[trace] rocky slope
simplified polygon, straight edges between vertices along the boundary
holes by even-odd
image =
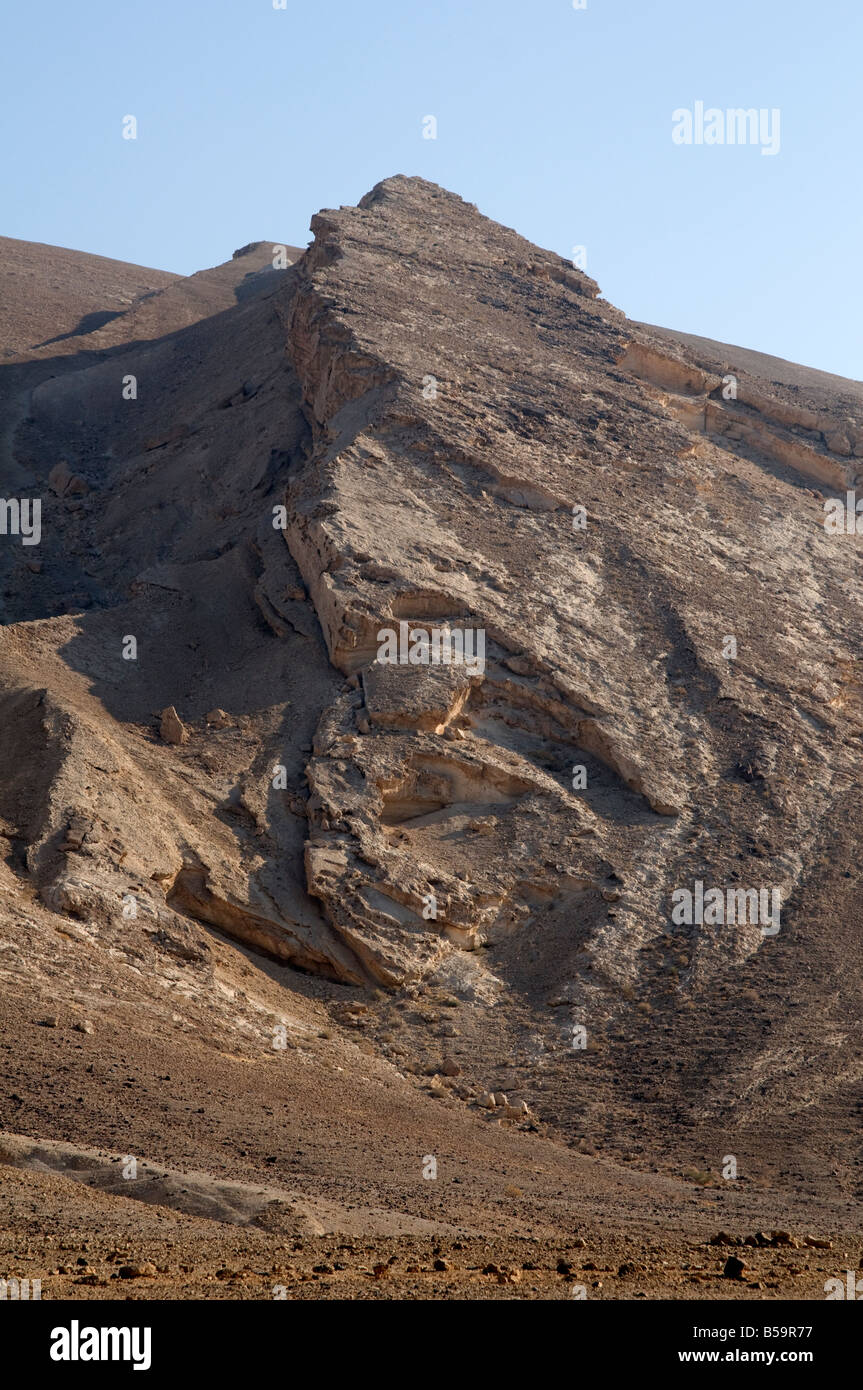
[[[380,183],[358,205],[312,218],[313,243],[274,268],[272,242],[251,243],[222,267],[185,279],[14,242],[0,247],[16,286],[0,348],[0,472],[5,496],[41,500],[41,543],[0,535],[0,848],[0,984],[18,1031],[7,1045],[11,1090],[0,1123],[14,1134],[150,1155],[164,1166],[257,1181],[271,1159],[284,1189],[320,1198],[341,1164],[363,1204],[426,1219],[434,1185],[403,1174],[381,1195],[376,1174],[389,1143],[434,1153],[420,1117],[441,1108],[442,1146],[475,1162],[490,1124],[505,1168],[527,1143],[563,1182],[602,1206],[620,1180],[609,1159],[688,1179],[718,1204],[758,1187],[759,1219],[820,1221],[836,1233],[856,1230],[847,1204],[860,1192],[861,954],[856,888],[862,698],[857,537],[824,529],[824,499],[856,487],[863,460],[861,385],[625,319],[582,273],[422,179]],[[230,1121],[218,1159],[193,1119],[199,1094],[214,1125],[249,1093],[280,1094],[288,1083],[326,1160],[296,1161],[291,1106],[248,1136]],[[482,663],[394,665],[380,659],[382,633],[442,629],[483,638]],[[676,892],[715,887],[779,894],[777,922],[676,921]],[[182,1091],[170,1140],[155,1123],[160,1078],[143,1054],[153,1044]],[[45,1083],[45,1018],[53,1019],[78,1098]],[[363,1160],[347,1164],[340,1114],[360,1087],[355,1119],[372,1143]],[[558,1221],[545,1194],[527,1194],[522,1234],[546,1240]],[[649,1210],[670,1230],[677,1197],[652,1194],[610,1220]],[[473,1229],[491,1220],[493,1198],[471,1194]],[[220,1098],[204,1082],[217,1059],[230,1058]],[[391,1088],[406,1116],[395,1124],[381,1096]],[[574,1170],[571,1147],[602,1160]],[[95,1033],[68,1051],[77,1023]]]

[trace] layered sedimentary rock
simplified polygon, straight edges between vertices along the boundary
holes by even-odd
[[[309,972],[395,989],[471,957],[472,978],[512,988],[539,1016],[550,994],[564,1002],[563,1029],[620,1030],[634,1049],[651,1010],[686,1034],[686,1001],[726,997],[730,981],[759,979],[787,999],[811,970],[821,1005],[804,998],[783,1042],[744,1020],[746,1063],[762,1057],[766,1082],[804,1070],[813,1099],[829,1090],[833,1047],[844,1047],[857,996],[841,998],[836,954],[859,964],[856,906],[851,900],[863,711],[857,538],[824,530],[824,497],[857,486],[863,405],[854,382],[759,375],[758,360],[629,322],[586,276],[431,183],[398,177],[376,186],[357,207],[317,214],[310,248],[282,271],[270,265],[271,243],[256,243],[201,283],[156,284],[98,330],[88,322],[49,357],[40,338],[4,366],[3,461],[10,491],[43,501],[38,562],[13,536],[2,537],[6,618],[0,648],[4,777],[0,797],[10,890],[106,934],[160,931],[205,957],[205,923]],[[782,927],[770,935],[759,921],[674,920],[675,892],[701,887],[779,892]],[[382,641],[416,631],[482,636],[482,663],[382,660]],[[735,1089],[731,1026],[720,1026],[727,1057],[718,1105]],[[859,1078],[858,1048],[844,1059],[843,1086]]]
[[[464,945],[513,926],[537,932],[551,904],[570,914],[578,972],[598,964],[614,979],[637,978],[636,952],[668,933],[670,890],[693,881],[737,882],[752,843],[764,844],[756,876],[792,901],[830,801],[834,776],[853,769],[855,653],[846,614],[855,553],[824,535],[822,506],[804,484],[814,475],[853,485],[853,465],[828,449],[834,399],[803,412],[744,375],[735,402],[723,399],[723,378],[630,326],[586,277],[422,181],[396,179],[379,186],[356,208],[321,214],[294,293],[279,300],[290,356],[301,383],[312,438],[287,487],[287,540],[319,615],[331,660],[356,686],[321,722],[311,765],[309,881],[337,928],[383,979],[420,966],[440,945],[419,913],[425,893],[436,890],[442,934]],[[427,681],[421,697],[413,668],[393,668],[388,711],[380,715],[379,632],[404,622],[481,629],[489,642],[486,670],[453,700]],[[701,924],[689,946],[695,976],[763,946],[759,930],[713,931]],[[677,404],[698,397],[708,424],[695,426]],[[587,788],[573,792],[572,767],[585,767]],[[742,780],[742,765],[758,766],[758,778]]]

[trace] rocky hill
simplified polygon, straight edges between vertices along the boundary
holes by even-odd
[[[329,1274],[294,1268],[299,1295],[426,1296],[425,1273],[444,1297],[504,1292],[509,1280],[469,1275],[480,1247],[543,1296],[591,1266],[609,1273],[602,1296],[697,1296],[747,1292],[722,1280],[722,1248],[690,1253],[718,1231],[789,1227],[789,1239],[749,1247],[760,1286],[814,1298],[860,1242],[861,931],[856,897],[863,691],[858,540],[825,524],[825,501],[845,500],[863,476],[863,386],[740,349],[627,320],[583,273],[423,179],[396,177],[377,185],[357,206],[317,214],[308,251],[255,241],[221,266],[185,279],[53,248],[0,241],[0,267],[13,286],[0,327],[0,480],[9,523],[0,543],[0,984],[7,1029],[1,1178],[27,1210],[36,1190],[44,1222],[8,1252],[35,1275],[57,1235],[56,1207],[76,1174],[103,1195],[78,1198],[106,1244],[83,1287],[111,1291],[108,1246],[159,1247],[160,1296],[193,1296],[207,1261],[274,1258],[285,1237],[319,1254],[331,1235]],[[394,1283],[350,1263],[363,1237],[416,1267]],[[9,499],[39,503],[40,537],[15,532]],[[135,1154],[147,1179],[118,1180],[116,1159]],[[435,638],[464,649],[473,660],[433,661]],[[344,1280],[332,1265],[336,1234],[347,1238]]]

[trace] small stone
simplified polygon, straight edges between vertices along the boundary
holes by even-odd
[[[54,1028],[58,1026],[58,1020],[57,1016],[52,1015],[41,1018],[38,1022],[40,1026],[51,1028]]]
[[[93,830],[93,822],[85,816],[75,814],[70,820],[64,836],[64,841],[61,847],[64,851],[77,851],[82,847],[88,835]]]
[[[433,1270],[440,1272],[446,1272],[451,1268],[450,1264],[446,1259],[438,1257],[433,1261]]]
[[[155,1264],[148,1261],[121,1266],[118,1272],[120,1278],[127,1279],[144,1278],[155,1277],[157,1272]]]
[[[744,1278],[744,1271],[747,1267],[744,1261],[737,1257],[731,1256],[727,1260],[723,1270],[723,1277],[728,1279],[741,1280]]]
[[[175,745],[185,744],[188,740],[188,733],[181,721],[174,706],[169,706],[161,713],[160,734],[163,741]]]
[[[482,1108],[490,1110],[495,1108],[495,1096],[491,1093],[485,1092],[479,1097],[478,1105]]]
[[[849,439],[844,433],[836,431],[825,436],[825,441],[828,447],[832,452],[844,457],[850,456],[852,452],[852,447]]]
[[[448,1077],[456,1077],[460,1075],[461,1071],[460,1066],[451,1059],[447,1059],[443,1064],[441,1070],[443,1074]]]
[[[82,1033],[90,1035],[94,1033],[94,1024],[89,1020],[82,1020],[74,1023],[72,1028]]]
[[[151,451],[180,440],[186,437],[190,431],[189,425],[185,423],[178,423],[165,433],[146,441],[144,445],[144,451]]]
[[[523,1121],[527,1113],[526,1107],[522,1108],[524,1104],[523,1102],[514,1106],[507,1104],[504,1109],[504,1119],[512,1121]]]
[[[229,715],[223,710],[219,708],[215,708],[207,713],[205,717],[207,725],[214,727],[224,728],[230,726],[231,720]]]
[[[89,490],[88,485],[80,476],[73,473],[66,460],[60,460],[49,473],[48,482],[50,488],[58,497],[68,496],[84,496]]]

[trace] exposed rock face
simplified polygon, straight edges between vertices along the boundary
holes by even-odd
[[[584,276],[419,179],[380,184],[357,208],[319,214],[294,294],[278,302],[313,430],[306,461],[293,471],[287,490],[288,543],[315,605],[333,664],[361,681],[323,717],[316,736],[307,860],[311,889],[364,965],[385,980],[428,967],[447,936],[465,945],[560,914],[570,923],[569,964],[589,995],[600,977],[632,986],[642,973],[638,955],[653,943],[667,950],[672,889],[694,883],[749,885],[743,865],[792,902],[820,834],[836,776],[850,775],[855,760],[847,742],[859,732],[847,590],[855,560],[823,532],[823,511],[799,474],[850,486],[855,477],[824,441],[833,401],[802,412],[744,376],[735,403],[721,399],[722,374],[641,340]],[[482,629],[489,645],[485,673],[460,690],[430,679],[432,668],[380,667],[378,632],[402,622]],[[701,924],[687,936],[688,972],[700,982],[765,945],[758,926],[716,930]],[[752,751],[763,772],[756,783],[742,784],[734,769]],[[437,933],[423,922],[420,905],[431,888],[438,899]],[[588,769],[584,794],[570,791],[572,764]],[[465,739],[455,746],[444,737],[452,720]],[[621,884],[610,910],[602,893]],[[769,442],[770,464],[752,456]]]
[[[860,1048],[848,1041],[860,990],[855,837],[863,708],[857,538],[826,533],[821,489],[855,488],[863,449],[863,403],[854,385],[810,374],[790,384],[724,358],[721,349],[630,323],[586,276],[423,179],[392,178],[353,207],[318,214],[311,248],[284,271],[271,271],[269,243],[256,243],[200,282],[168,282],[47,360],[44,345],[4,367],[5,465],[16,494],[43,498],[41,569],[7,536],[1,553],[8,622],[0,638],[0,816],[25,857],[10,879],[48,909],[117,930],[130,894],[141,923],[205,957],[195,919],[301,968],[350,984],[400,985],[441,978],[470,952],[475,992],[507,988],[543,1030],[549,994],[566,1005],[554,1029],[585,1025],[592,1050],[628,1047],[634,1105],[648,1073],[666,1099],[672,1029],[689,1056],[703,1113],[784,1103],[785,1087],[814,1103],[832,1092],[837,1048],[845,1088],[860,1077]],[[674,893],[697,887],[779,893],[782,923],[673,920]],[[479,661],[395,663],[381,658],[382,642],[454,634]],[[736,1013],[741,984],[782,1001],[768,1019]],[[580,1101],[599,1106],[616,1059],[599,1056]],[[701,1046],[723,1053],[715,1079]],[[558,1109],[573,1107],[562,1079]],[[692,1000],[716,1014],[707,1027]]]

